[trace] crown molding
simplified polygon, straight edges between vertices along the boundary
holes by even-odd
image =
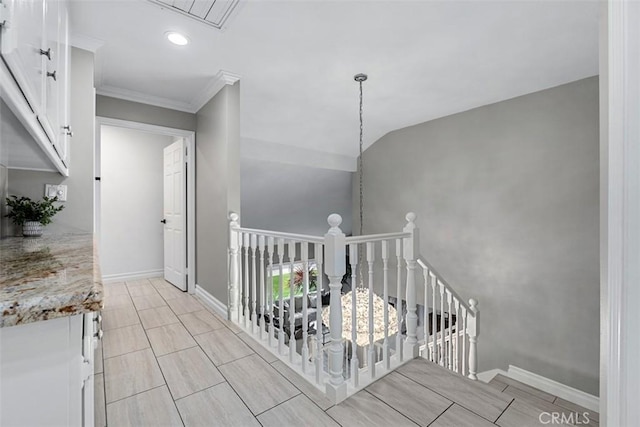
[[[240,80],[240,76],[236,74],[224,70],[220,70],[209,83],[204,90],[194,97],[190,103],[194,111],[197,112],[208,102],[226,85],[232,85]]]
[[[155,106],[195,114],[221,90],[226,85],[232,85],[240,80],[240,76],[224,70],[220,70],[200,92],[189,102],[176,101],[171,99],[147,94],[127,89],[124,89],[109,85],[102,85],[96,90],[97,94],[101,95]]]
[[[72,31],[69,37],[71,46],[85,50],[90,51],[94,53],[101,47],[105,44],[105,41],[103,40]]]
[[[108,85],[101,85],[96,91],[97,94],[114,98],[151,105],[164,108],[186,112],[190,113],[194,113],[191,104],[173,100],[167,98],[150,95],[128,89],[124,89]]]

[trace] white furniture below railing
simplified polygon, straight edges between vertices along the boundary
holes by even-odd
[[[413,212],[406,215],[407,223],[401,232],[375,235],[346,237],[339,227],[343,219],[337,214],[329,215],[328,222],[331,229],[322,237],[244,228],[240,226],[238,214],[230,213],[228,305],[228,318],[241,327],[262,345],[337,403],[409,360],[420,355],[451,370],[476,379],[477,305],[472,299],[467,306],[447,283],[419,256],[418,230]],[[416,275],[419,270],[423,272],[425,295],[425,317],[418,320],[416,284]],[[351,292],[342,295],[343,281],[347,280],[347,253],[351,270]],[[316,289],[311,288],[310,266],[313,262],[317,268]],[[329,306],[323,305],[325,275],[328,281]],[[396,308],[389,305],[390,291],[396,294]],[[295,273],[301,288],[297,296],[293,286]],[[424,327],[423,339],[419,342],[418,323]],[[377,259],[382,262],[381,272],[375,268]],[[403,298],[406,303],[407,316],[403,316]],[[406,325],[406,334],[402,333],[403,318]],[[286,271],[289,275],[289,284],[285,281]],[[469,342],[467,358],[467,337]]]

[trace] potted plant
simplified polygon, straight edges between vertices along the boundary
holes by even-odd
[[[34,201],[27,197],[18,197],[14,195],[6,199],[7,204],[12,210],[5,216],[11,219],[14,224],[22,227],[23,236],[29,237],[42,236],[42,227],[52,222],[52,217],[64,208],[64,206],[54,206],[54,203],[58,200],[57,196],[52,198],[44,197],[42,201]]]

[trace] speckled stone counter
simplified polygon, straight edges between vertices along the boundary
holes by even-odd
[[[63,234],[29,238],[9,238],[0,240],[0,327],[6,327],[101,310],[103,303],[103,289],[93,234]]]

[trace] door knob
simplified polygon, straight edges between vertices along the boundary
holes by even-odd
[[[166,219],[164,219],[160,221],[161,223],[166,224],[167,220],[166,222]]]

